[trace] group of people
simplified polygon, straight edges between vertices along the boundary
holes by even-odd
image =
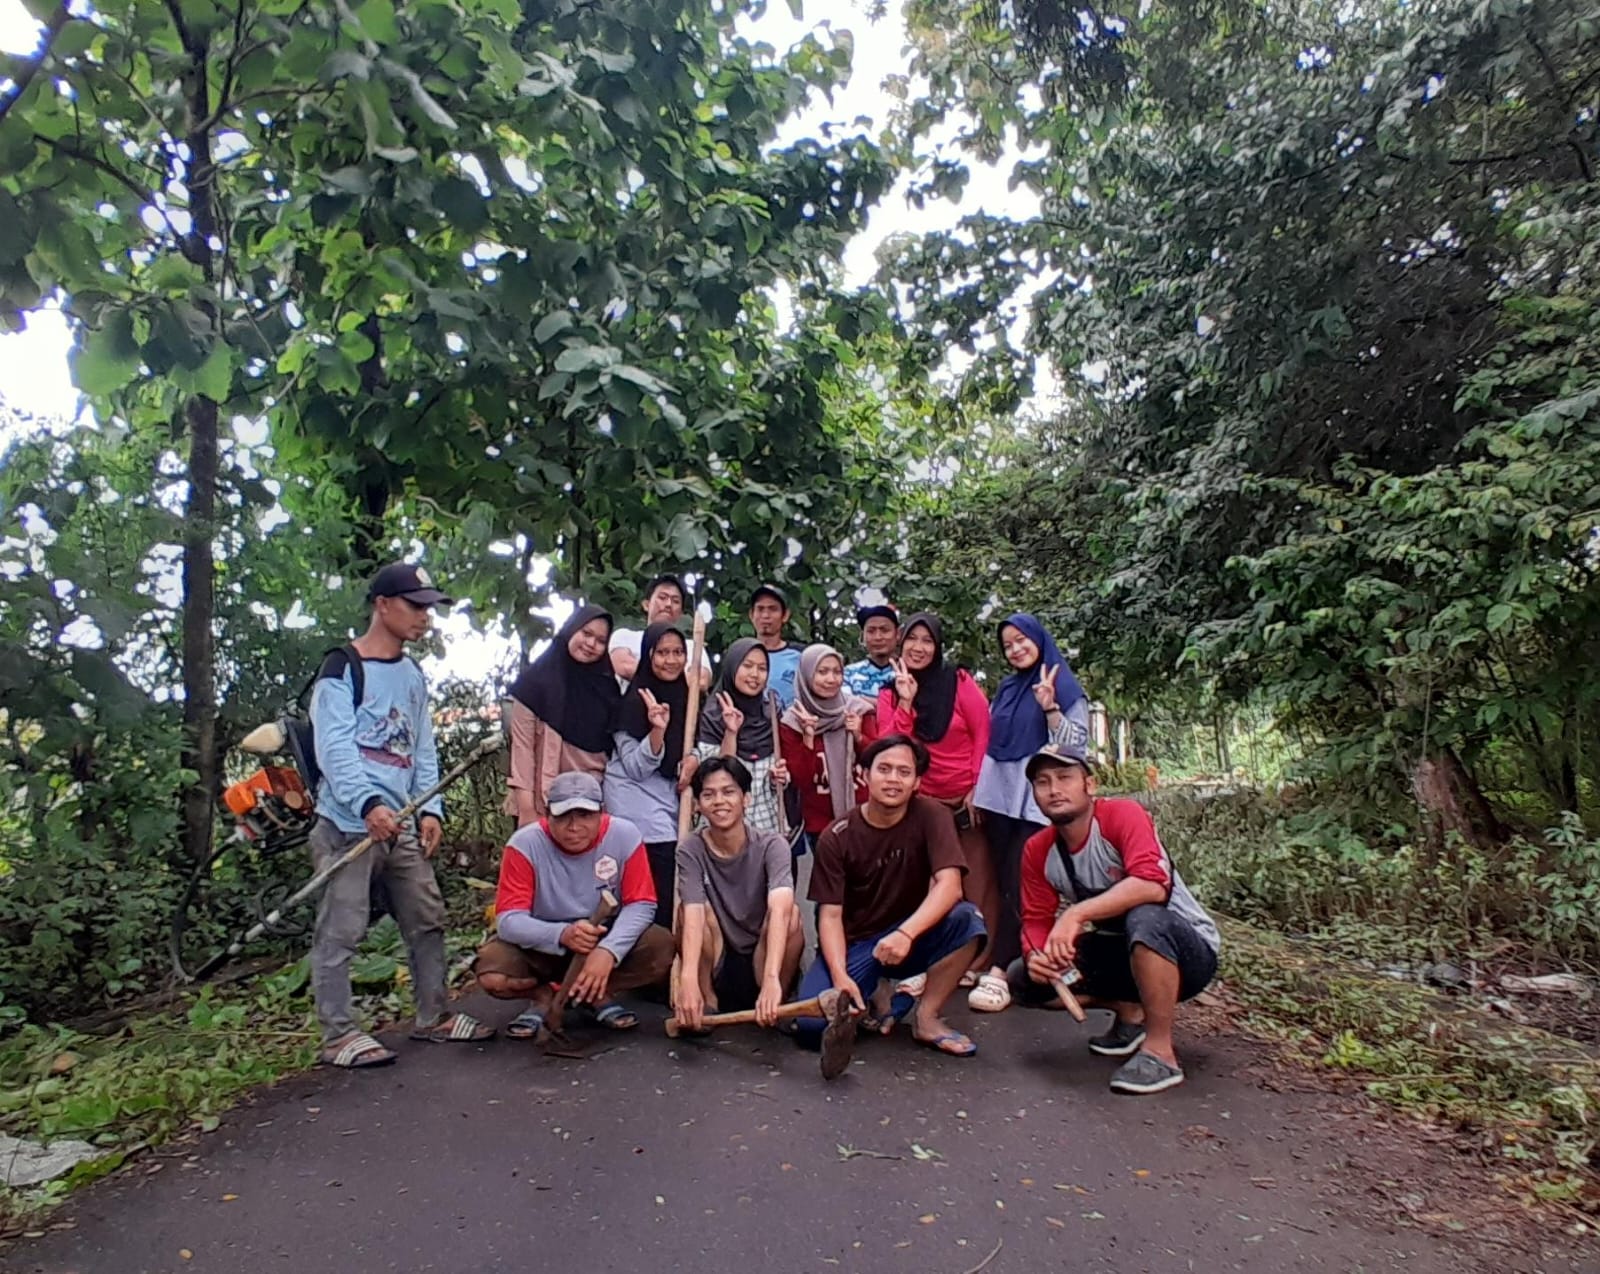
[[[496,932],[476,957],[477,984],[489,995],[528,1003],[504,1031],[512,1039],[538,1036],[559,990],[612,1030],[638,1025],[622,994],[667,985],[682,1029],[700,1030],[708,1012],[752,1008],[763,1025],[778,1023],[780,1006],[837,987],[871,1030],[887,1033],[904,1021],[914,1041],[955,1057],[973,1057],[978,1046],[944,1017],[950,998],[963,988],[972,1011],[1000,1013],[1015,1002],[1061,1008],[1054,980],[1074,970],[1083,1002],[1112,1009],[1111,1029],[1089,1041],[1092,1052],[1125,1060],[1110,1081],[1117,1092],[1153,1093],[1183,1081],[1170,1036],[1175,1005],[1204,988],[1216,970],[1218,931],[1184,886],[1140,803],[1097,796],[1086,695],[1050,635],[1034,616],[1014,613],[996,627],[999,650],[1010,670],[990,700],[972,674],[947,659],[942,621],[926,611],[903,618],[887,603],[858,611],[863,657],[787,638],[790,606],[780,586],[764,583],[749,599],[750,636],[733,641],[714,664],[681,631],[689,599],[680,578],[662,574],[645,586],[643,629],[619,629],[605,608],[581,605],[510,687],[507,813],[518,823],[504,851],[495,903]],[[419,1039],[481,1041],[494,1032],[445,1002],[442,903],[429,861],[442,827],[436,802],[403,827],[394,813],[438,775],[424,681],[403,647],[427,631],[431,609],[449,601],[415,565],[385,566],[371,584],[372,618],[366,633],[323,665],[311,702],[320,778],[313,849],[319,864],[368,832],[384,843],[337,874],[321,902],[311,968],[328,1064],[380,1066],[395,1055],[351,1021],[348,964],[363,934],[371,873],[382,873],[413,964]],[[817,943],[810,968],[796,883],[808,854]],[[604,925],[589,919],[606,889],[621,907]],[[816,1042],[825,1023],[802,1016],[794,1027],[801,1043]],[[357,703],[348,663],[362,660],[366,687]]]

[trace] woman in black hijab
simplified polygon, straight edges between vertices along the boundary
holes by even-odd
[[[779,804],[789,773],[779,753],[779,741],[775,724],[782,707],[775,692],[768,687],[770,667],[766,648],[755,638],[743,638],[731,644],[720,664],[717,679],[699,719],[695,751],[703,759],[714,755],[737,756],[751,772],[753,784],[745,819],[757,831],[780,833]]]
[[[670,923],[674,901],[676,844],[680,795],[692,778],[699,761],[686,747],[685,732],[690,689],[685,673],[688,651],[684,636],[670,623],[657,623],[646,627],[634,678],[622,702],[612,757],[606,767],[604,789],[606,812],[636,824],[646,847],[657,892],[657,914]]]
[[[515,816],[519,827],[546,816],[548,784],[561,772],[582,771],[602,779],[611,750],[620,694],[606,654],[613,621],[609,612],[596,605],[581,606],[556,634],[548,647],[523,670],[510,687],[510,776],[505,812]]]
[[[895,681],[880,692],[877,717],[879,734],[912,733],[926,745],[931,760],[918,792],[946,805],[952,813],[969,869],[963,883],[967,899],[981,905],[984,898],[993,894],[992,871],[981,827],[981,813],[973,806],[973,793],[988,744],[990,729],[989,704],[982,690],[965,670],[945,661],[943,625],[937,616],[926,612],[913,615],[904,624],[900,656],[894,663]],[[981,950],[967,984],[976,980],[979,965],[987,969]]]

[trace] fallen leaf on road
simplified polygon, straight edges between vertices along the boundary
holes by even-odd
[[[228,1193],[221,1196],[223,1202],[229,1202],[236,1201],[240,1197],[236,1194]]]
[[[854,1147],[836,1143],[836,1149],[841,1160],[847,1161],[857,1157],[866,1157],[887,1160],[901,1160],[903,1156],[866,1149],[859,1149]]]
[[[943,1156],[937,1152],[923,1147],[917,1143],[912,1143],[911,1150],[914,1157],[920,1161],[925,1161],[941,1159]]]
[[[1250,1180],[1252,1184],[1262,1188],[1275,1188],[1277,1184],[1274,1178],[1270,1177],[1252,1177]]]
[[[1026,1187],[1030,1187],[1034,1185],[1034,1180],[1031,1178],[1025,1177],[1020,1179],[1020,1184]]]
[[[1054,1228],[1065,1228],[1065,1222],[1055,1217],[1046,1216],[1045,1219],[1046,1224]]]
[[[193,1254],[191,1250],[185,1248],[178,1251],[181,1260],[188,1261],[193,1259]]]
[[[921,1215],[918,1219],[919,1223],[925,1225],[931,1224],[935,1222],[937,1218],[936,1214],[930,1213]]]
[[[1148,1178],[1150,1175],[1150,1170],[1146,1169],[1138,1169],[1133,1172],[1134,1177],[1141,1179]]]
[[[1101,1220],[1105,1219],[1104,1214],[1098,1211],[1092,1211],[1081,1214],[1084,1220]]]

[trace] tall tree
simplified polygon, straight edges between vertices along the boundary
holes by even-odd
[[[185,727],[184,841],[194,856],[208,848],[219,770],[215,663],[219,474],[223,422],[237,416],[267,422],[279,472],[337,481],[351,528],[347,551],[307,569],[348,574],[395,548],[396,525],[435,543],[477,602],[519,617],[531,602],[527,565],[536,554],[557,562],[556,582],[605,593],[648,564],[719,551],[765,570],[800,547],[824,563],[864,447],[886,460],[900,453],[893,430],[858,434],[813,382],[826,378],[881,313],[866,299],[836,295],[830,263],[893,177],[893,162],[856,129],[776,147],[779,123],[849,73],[849,35],[824,31],[781,53],[742,37],[738,24],[762,5],[648,2],[620,9],[572,0],[361,0],[108,0],[91,8],[40,7],[44,36],[0,100],[0,324],[58,297],[80,336],[73,375],[101,418],[133,433],[178,439],[183,481],[181,686]],[[800,330],[781,330],[767,296],[783,283],[810,295]],[[280,499],[292,519],[326,512],[315,483],[286,481]],[[519,555],[486,552],[500,538],[522,544]]]
[[[1424,803],[1455,808],[1455,829],[1480,834],[1473,766],[1487,760],[1508,712],[1546,743],[1576,757],[1593,724],[1587,695],[1540,671],[1564,628],[1593,634],[1585,597],[1591,380],[1574,368],[1539,362],[1540,325],[1560,317],[1561,342],[1587,340],[1600,132],[1600,9],[1592,3],[1258,4],[1146,4],[1127,11],[1017,3],[1013,16],[930,0],[912,6],[920,61],[932,91],[907,111],[916,132],[946,117],[961,120],[956,146],[930,168],[926,185],[949,184],[963,154],[994,155],[1009,138],[1031,151],[1013,174],[1041,200],[1034,218],[969,218],[958,232],[909,245],[888,271],[915,281],[916,317],[990,352],[978,367],[1049,357],[1097,426],[1086,439],[1085,462],[1121,500],[1128,532],[1096,591],[1079,597],[1078,620],[1137,692],[1153,695],[1185,664],[1237,696],[1264,690],[1351,742],[1344,759],[1381,773],[1415,772]],[[1507,540],[1497,521],[1466,516],[1497,458],[1535,454],[1573,480],[1570,490],[1515,488],[1534,538]],[[1026,302],[1032,322],[1020,351],[999,319],[1005,301]],[[1450,553],[1451,571],[1427,572],[1400,545]],[[1525,692],[1515,710],[1493,685]],[[1359,544],[1391,546],[1357,563]]]

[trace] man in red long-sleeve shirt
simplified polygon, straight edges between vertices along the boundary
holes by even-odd
[[[1158,1092],[1184,1082],[1171,1040],[1176,1004],[1201,992],[1215,974],[1220,939],[1215,925],[1178,876],[1148,814],[1136,800],[1097,798],[1093,766],[1083,753],[1051,743],[1030,758],[1026,770],[1037,803],[1052,825],[1026,842],[1021,869],[1024,959],[1013,962],[1008,976],[1015,996],[1026,1003],[1041,1004],[1057,1000],[1050,982],[1074,965],[1083,976],[1079,990],[1084,1003],[1113,1010],[1113,1028],[1088,1043],[1095,1054],[1128,1059],[1111,1078],[1113,1091],[1140,1095]]]

